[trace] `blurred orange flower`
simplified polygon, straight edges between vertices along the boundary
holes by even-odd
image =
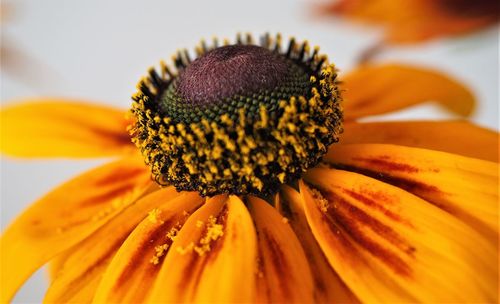
[[[325,13],[331,13],[340,15],[370,24],[381,24],[386,30],[385,41],[391,43],[415,43],[439,37],[452,36],[469,33],[486,27],[499,22],[500,9],[498,0],[478,0],[474,1],[466,0],[340,0],[323,7]]]

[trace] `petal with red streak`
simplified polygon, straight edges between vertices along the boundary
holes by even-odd
[[[255,223],[258,239],[258,244],[259,252],[258,257],[259,261],[257,271],[257,302],[267,303],[310,303],[314,302],[314,292],[313,279],[306,255],[298,239],[287,220],[274,208],[270,204],[263,200],[255,197],[248,198],[248,206]]]
[[[465,121],[405,121],[401,122],[384,122],[362,123],[352,122],[345,125],[341,140],[341,144],[357,144],[368,143],[391,144],[415,147],[441,151],[477,158],[485,160],[498,162],[499,152],[499,135],[497,132],[480,127]]]
[[[1,302],[6,302],[11,298],[22,283],[37,269],[58,254],[80,242],[137,200],[146,191],[152,186],[149,172],[140,159],[131,158],[114,162],[97,168],[71,180],[60,186],[35,203],[11,224],[2,235],[0,243],[2,271]]]
[[[164,261],[153,288],[152,293],[148,300],[154,302],[252,302],[255,297],[254,273],[256,266],[256,236],[251,217],[242,201],[236,196],[227,197],[221,195],[210,199],[188,219],[175,239]]]
[[[277,209],[285,216],[301,243],[309,263],[314,281],[315,302],[320,303],[361,303],[330,266],[323,252],[314,237],[310,229],[304,210],[304,203],[300,194],[293,189],[287,186],[282,186],[277,204]]]
[[[177,192],[174,187],[168,187],[154,192],[140,199],[133,205],[126,209],[119,215],[112,219],[90,236],[65,252],[58,263],[57,272],[54,273],[54,278],[45,297],[45,302],[54,303],[65,303],[73,301],[74,296],[79,293],[81,289],[88,289],[86,302],[91,302],[94,296],[97,286],[109,263],[115,254],[124,245],[122,245],[129,235],[134,229],[143,219],[148,217],[148,212],[152,212],[161,205],[168,204],[174,204],[184,198],[188,198],[188,203],[197,201],[201,203],[201,199],[195,195],[186,193],[182,194]],[[88,282],[92,282],[96,281],[96,276],[98,279],[92,289],[87,288]],[[116,267],[111,264],[111,268],[115,271]]]
[[[445,303],[454,302],[496,302],[498,295],[497,249],[495,244],[487,241],[483,236],[460,220],[439,208],[401,189],[359,174],[340,170],[320,168],[311,170],[306,180],[313,186],[300,185],[300,190],[305,202],[305,211],[313,233],[332,266],[347,285],[360,300],[367,303],[410,302]]]
[[[464,221],[492,240],[496,240],[498,236],[498,163],[471,158],[443,152],[401,146],[377,144],[353,144],[351,145],[339,145],[329,150],[324,160],[336,167],[360,173],[399,187],[422,198]]]
[[[145,301],[159,272],[164,257],[168,252],[177,233],[191,213],[201,205],[203,199],[193,192],[186,192],[176,193],[172,186],[170,193],[163,193],[159,191],[155,194],[151,194],[143,199],[147,204],[148,210],[144,209],[136,215],[131,214],[129,217],[136,223],[142,219],[139,225],[131,227],[133,231],[126,239],[120,246],[117,253],[113,258],[106,271],[95,295],[94,302],[101,303],[140,303]],[[127,217],[122,220],[127,221]]]

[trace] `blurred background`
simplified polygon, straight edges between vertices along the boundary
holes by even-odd
[[[149,0],[139,1],[97,0],[75,1],[51,0],[1,1],[1,106],[29,97],[64,97],[107,104],[126,109],[137,82],[150,66],[156,65],[162,59],[168,60],[178,48],[192,48],[202,38],[210,39],[214,36],[233,39],[237,31],[250,32],[257,36],[268,31],[273,34],[281,32],[285,38],[292,36],[310,41],[312,45],[319,45],[340,70],[340,75],[356,66],[368,49],[373,61],[407,63],[446,72],[458,80],[467,84],[478,98],[478,107],[470,119],[479,125],[498,130],[499,45],[498,28],[490,22],[459,31],[454,18],[467,18],[482,13],[478,9],[463,7],[465,2],[478,6],[483,2],[498,10],[498,1],[457,1],[463,6],[451,8],[452,17],[442,18],[453,30],[403,42],[388,36],[387,29],[376,22],[364,23],[345,17],[350,13],[343,7],[332,9],[333,1],[293,0],[286,1],[268,0],[238,1],[223,0],[201,1],[159,1]],[[1,162],[1,228],[5,228],[13,218],[40,196],[67,179],[106,160],[73,160],[31,161],[3,158]],[[370,118],[374,120],[415,119],[439,119],[455,118],[430,102],[396,113]],[[39,271],[23,288],[14,300],[19,303],[40,302],[46,289],[45,272]],[[400,8],[392,8],[393,25],[418,17],[411,3],[425,2],[429,0],[394,0]],[[433,18],[439,18],[440,10],[424,6],[426,10],[435,9]],[[434,1],[448,3],[440,8],[449,7],[450,0]],[[377,5],[384,14],[385,7]],[[429,12],[424,10],[421,14],[428,16]],[[359,3],[364,1],[341,1]],[[400,6],[407,2],[408,7]]]

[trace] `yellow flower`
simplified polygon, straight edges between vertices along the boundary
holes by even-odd
[[[9,301],[30,274],[50,261],[51,283],[44,299],[48,302],[279,302],[496,302],[498,298],[497,260],[498,216],[498,134],[463,121],[431,122],[425,121],[362,123],[355,120],[433,99],[455,112],[466,116],[472,110],[474,98],[462,85],[436,72],[398,65],[363,66],[342,78],[345,103],[344,132],[339,142],[325,149],[341,135],[340,93],[335,70],[325,57],[294,40],[282,51],[280,39],[264,36],[259,48],[249,38],[238,38],[236,45],[221,47],[200,45],[195,62],[182,52],[174,58],[177,72],[163,64],[161,75],[151,69],[149,77],[139,83],[131,118],[125,119],[123,111],[96,105],[52,99],[26,101],[2,109],[2,152],[17,157],[86,157],[117,156],[122,158],[68,181],[38,201],[11,224],[1,237],[2,302]],[[141,148],[142,158],[131,144],[125,129],[128,124],[135,144]],[[219,101],[235,102],[234,110]]]
[[[402,44],[411,43],[417,43],[435,38],[460,35],[479,30],[498,23],[500,17],[497,0],[480,0],[476,1],[458,0],[377,0],[373,1],[361,0],[341,0],[323,7],[325,13],[332,13],[341,15],[352,19],[370,24],[379,24],[386,29],[385,42]]]

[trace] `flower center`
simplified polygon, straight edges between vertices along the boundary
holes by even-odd
[[[131,130],[132,139],[141,150],[146,162],[151,166],[154,179],[161,185],[173,184],[178,190],[198,191],[202,195],[214,195],[224,193],[268,196],[276,192],[281,184],[295,180],[307,169],[317,164],[329,145],[337,141],[341,130],[342,114],[339,106],[340,100],[334,67],[326,62],[326,57],[318,55],[318,49],[311,53],[306,42],[299,46],[292,39],[286,52],[282,52],[279,35],[275,41],[264,35],[260,46],[255,45],[249,36],[244,43],[240,37],[236,44],[217,47],[216,41],[210,49],[203,42],[197,50],[198,56],[192,63],[187,52],[180,52],[174,59],[177,73],[163,64],[161,77],[155,70],[150,70],[150,76],[139,83],[139,91],[134,96],[132,112],[137,119]]]
[[[178,91],[184,103],[195,105],[200,105],[217,102],[237,95],[258,93],[264,90],[272,90],[285,84],[290,71],[290,65],[283,57],[264,48],[252,45],[230,45],[217,48],[203,55],[187,67],[179,76]]]

